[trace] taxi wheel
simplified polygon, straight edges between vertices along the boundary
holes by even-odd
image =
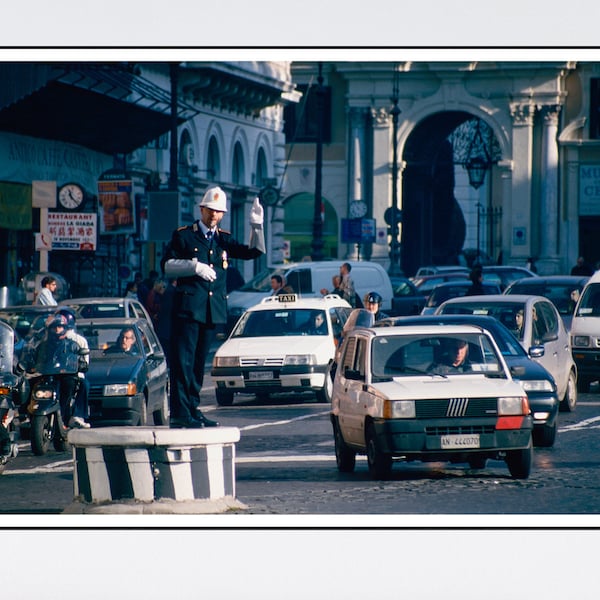
[[[223,406],[231,406],[233,403],[234,393],[230,391],[219,389],[218,388],[215,390],[216,398],[218,405]]]
[[[356,453],[347,446],[344,440],[338,424],[334,425],[334,436],[336,460],[338,471],[346,473],[353,472],[355,468],[356,457]]]
[[[332,384],[331,380],[327,375],[325,382],[325,384],[323,388],[315,392],[317,403],[331,403],[331,390]]]
[[[373,424],[369,424],[366,431],[366,446],[368,466],[370,474],[374,479],[388,479],[390,475],[392,467],[392,459],[391,455],[381,452],[378,446]]]

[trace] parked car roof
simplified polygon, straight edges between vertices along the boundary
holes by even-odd
[[[60,302],[58,306],[70,306],[75,312],[77,320],[81,319],[130,318],[142,318],[147,320],[152,323],[150,316],[141,302],[135,298],[121,297],[117,298],[113,297],[82,297],[66,299]]]

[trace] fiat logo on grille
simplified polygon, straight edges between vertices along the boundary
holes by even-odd
[[[469,402],[468,398],[451,398],[449,400],[447,409],[446,416],[451,417],[462,417],[466,414]]]

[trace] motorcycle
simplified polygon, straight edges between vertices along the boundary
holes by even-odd
[[[18,388],[19,377],[13,371],[14,345],[14,332],[8,324],[0,321],[0,474],[3,473],[9,460],[16,457],[18,452],[17,440],[19,436],[14,421],[17,410]]]
[[[63,452],[69,449],[67,435],[68,429],[63,412],[71,414],[74,401],[82,381],[78,374],[87,370],[85,355],[90,351],[79,348],[75,342],[67,339],[50,340],[47,338],[38,342],[36,348],[28,348],[28,354],[33,355],[32,366],[25,368],[30,384],[30,399],[27,407],[30,423],[30,439],[32,451],[37,457],[46,454],[51,443],[56,451]]]

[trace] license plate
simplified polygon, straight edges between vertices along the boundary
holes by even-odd
[[[447,435],[441,436],[441,449],[453,449],[476,448],[480,448],[480,438],[479,434],[464,434],[460,435]]]
[[[271,380],[275,377],[272,371],[264,371],[254,372],[250,371],[248,375],[248,380],[258,381]]]

